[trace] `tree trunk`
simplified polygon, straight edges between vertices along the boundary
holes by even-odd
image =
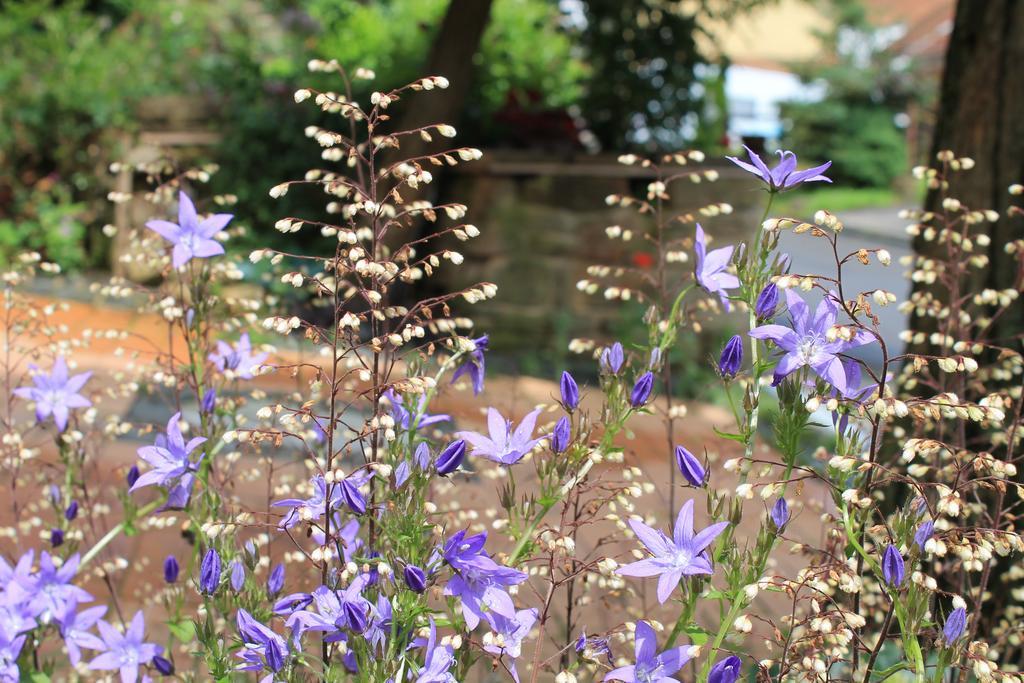
[[[949,193],[971,209],[994,209],[1002,215],[999,221],[990,225],[991,243],[987,249],[991,267],[979,273],[978,281],[972,284],[972,292],[983,288],[1004,289],[1014,287],[1017,270],[1015,257],[1004,250],[1005,243],[1024,236],[1024,220],[1005,216],[1012,199],[1008,192],[1009,185],[1024,181],[1024,67],[1024,0],[958,0],[955,23],[948,47],[937,116],[932,161],[940,150],[952,150],[957,157],[970,157],[977,163],[972,171],[953,174]],[[1006,340],[1024,329],[1024,306],[1018,306],[1003,319],[993,337]],[[941,211],[939,193],[931,192],[926,200],[926,210]],[[926,255],[935,246],[918,238],[914,249]]]

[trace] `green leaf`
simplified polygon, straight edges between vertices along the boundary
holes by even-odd
[[[739,443],[744,443],[745,439],[743,435],[730,433],[721,431],[717,428],[713,428],[715,433],[720,437],[735,441]]]
[[[193,622],[189,620],[185,620],[178,622],[168,622],[168,628],[177,640],[184,643],[191,642],[195,635],[195,628]]]
[[[710,634],[703,629],[697,626],[689,626],[684,628],[683,632],[687,634],[692,644],[697,646],[704,645],[710,638]]]

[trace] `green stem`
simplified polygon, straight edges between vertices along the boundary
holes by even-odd
[[[79,568],[83,567],[89,562],[123,531],[128,523],[124,521],[119,523],[111,529],[88,551],[82,557],[80,561]],[[145,516],[154,510],[162,503],[161,499],[150,503],[138,509],[135,516],[136,519]]]

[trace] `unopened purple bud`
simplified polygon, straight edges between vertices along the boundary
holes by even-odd
[[[266,655],[265,656],[267,666],[271,671],[276,673],[284,667],[285,659],[285,654],[280,643],[275,639],[268,639],[265,648]]]
[[[174,674],[175,670],[173,663],[169,660],[158,655],[153,657],[152,664],[161,675],[170,676]]]
[[[171,584],[175,583],[179,574],[179,565],[176,559],[173,555],[169,555],[165,560],[163,566],[164,578],[166,583]]]
[[[283,564],[278,563],[269,575],[267,583],[268,594],[272,597],[277,595],[283,588],[285,580],[285,569]]]
[[[202,412],[208,414],[213,412],[216,405],[216,394],[215,390],[211,388],[205,392],[202,398],[200,406]]]
[[[920,524],[914,535],[914,541],[923,552],[927,541],[932,537],[934,529],[934,521],[929,520]]]
[[[646,404],[652,392],[654,380],[654,375],[649,370],[638,378],[632,390],[630,398],[630,404],[634,407],[638,408]]]
[[[137,465],[133,465],[128,471],[126,476],[126,480],[129,487],[133,486],[140,477],[140,473],[139,469]]]
[[[62,493],[60,488],[55,484],[51,484],[49,487],[49,496],[53,504],[56,505],[60,503],[62,499]]]
[[[726,344],[721,354],[719,362],[719,372],[724,378],[733,378],[739,371],[743,361],[743,344],[740,335],[734,335]]]
[[[71,501],[71,502],[65,510],[64,516],[67,521],[73,521],[77,517],[79,509],[79,505],[76,499]]]
[[[624,356],[622,344],[616,341],[612,346],[603,350],[600,357],[600,364],[602,369],[613,374],[618,374],[622,367],[624,362]]]
[[[946,620],[943,630],[943,639],[947,647],[952,645],[963,635],[966,625],[966,611],[964,607],[958,607],[949,614]]]
[[[50,539],[51,545],[55,548],[61,546],[64,542],[65,536],[63,530],[56,528],[51,529]]]
[[[186,312],[185,322],[187,327],[191,328],[193,324],[195,316],[195,311],[193,308],[189,308]]]
[[[365,514],[367,507],[367,502],[365,497],[354,482],[347,478],[341,481],[341,490],[342,496],[348,506],[355,514],[360,515]]]
[[[709,672],[708,683],[735,683],[738,679],[741,673],[742,667],[742,660],[737,656],[731,655],[715,664]]]
[[[568,417],[564,416],[557,421],[551,436],[550,443],[553,452],[560,454],[566,450],[571,440],[571,425]]]
[[[703,465],[692,453],[682,446],[675,447],[675,456],[677,467],[689,484],[695,487],[700,487],[704,486],[706,478],[706,471]]]
[[[426,442],[421,442],[417,447],[414,453],[413,458],[420,470],[427,470],[429,466],[431,456],[429,447]]]
[[[661,365],[662,357],[663,353],[661,347],[656,347],[651,351],[648,366],[650,370],[655,371],[659,369]]]
[[[353,674],[358,674],[359,670],[358,665],[358,660],[354,650],[349,650],[343,657],[342,662],[348,673]]]
[[[770,283],[763,288],[755,303],[755,314],[758,319],[768,319],[773,318],[778,305],[779,297],[778,289],[775,283]]]
[[[903,582],[905,578],[905,568],[904,561],[902,556],[895,546],[889,545],[884,552],[882,560],[882,570],[885,581],[889,584],[895,587],[899,587]]]
[[[459,439],[450,443],[437,457],[435,465],[438,474],[444,476],[453,472],[459,468],[465,456],[466,448],[465,440]]]
[[[575,380],[568,371],[563,371],[560,382],[560,386],[562,401],[565,408],[571,412],[579,405],[579,393],[578,386]]]
[[[770,516],[777,530],[781,530],[785,527],[789,520],[790,515],[788,505],[784,498],[779,498],[772,507],[770,511]]]
[[[245,571],[244,566],[240,561],[236,560],[232,562],[230,569],[230,585],[235,592],[241,591],[244,586],[245,580]]]
[[[421,568],[411,564],[404,567],[403,575],[406,585],[413,591],[417,593],[422,593],[426,590],[427,580],[425,573]]]
[[[346,626],[355,633],[361,634],[366,630],[368,623],[366,610],[358,603],[351,601],[345,601],[342,606]]]
[[[207,595],[213,595],[217,590],[219,585],[222,568],[222,562],[220,557],[215,549],[210,548],[205,555],[201,563],[199,582],[199,588],[201,592]]]

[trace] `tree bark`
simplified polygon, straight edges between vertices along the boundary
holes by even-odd
[[[1001,214],[999,221],[990,225],[991,244],[986,248],[991,266],[978,274],[978,282],[972,283],[972,292],[983,288],[1006,289],[1014,286],[1017,270],[1014,256],[1004,252],[1005,243],[1024,236],[1024,220],[1005,216],[1012,199],[1008,192],[1009,185],[1024,181],[1024,67],[1024,0],[959,0],[947,53],[940,95],[932,158],[941,150],[952,150],[957,157],[970,157],[977,163],[973,170],[953,174],[949,193],[971,209],[994,209]],[[1007,339],[1024,330],[1024,306],[1017,306],[1000,323],[993,337]],[[927,210],[941,211],[939,193],[931,192],[924,203]],[[914,245],[917,252],[927,255],[935,246],[919,238]]]

